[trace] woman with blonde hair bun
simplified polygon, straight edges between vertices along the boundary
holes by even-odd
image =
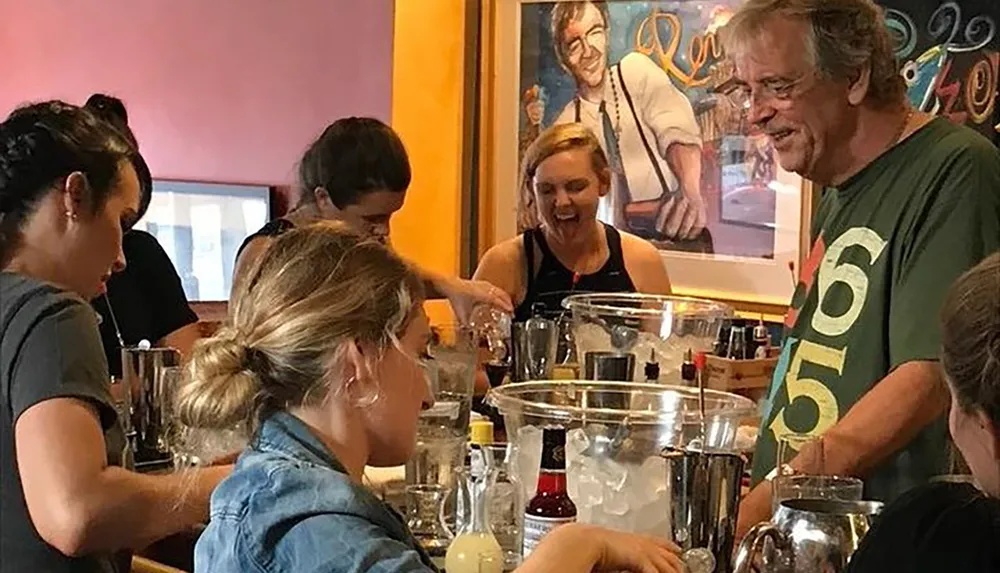
[[[419,413],[433,402],[421,362],[430,334],[420,282],[409,266],[377,240],[361,238],[341,223],[326,222],[291,230],[275,239],[266,256],[256,261],[234,295],[228,323],[213,337],[197,344],[189,364],[188,379],[178,394],[178,413],[182,423],[203,427],[229,427],[242,422],[252,438],[231,474],[212,495],[210,523],[195,547],[195,569],[197,573],[284,572],[437,571],[398,515],[361,484],[364,467],[402,465],[413,452]],[[527,559],[521,570],[680,572],[682,568],[674,546],[667,541],[573,525],[555,530]]]

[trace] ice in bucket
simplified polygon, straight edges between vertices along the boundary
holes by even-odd
[[[541,453],[542,428],[547,425],[561,425],[567,429],[566,448],[568,490],[577,507],[579,521],[627,531],[668,535],[670,510],[666,461],[659,455],[666,446],[685,447],[700,441],[701,428],[697,389],[675,386],[618,382],[576,381],[547,381],[505,385],[491,390],[489,400],[503,415],[513,452],[512,464],[527,500],[534,495]],[[745,397],[706,389],[706,441],[709,449],[734,450],[737,430],[741,422],[752,418],[756,412],[755,404]]]
[[[563,300],[563,306],[572,314],[572,330],[577,349],[577,355],[582,359],[590,353],[599,352],[630,353],[644,360],[653,355],[660,366],[660,381],[673,384],[681,384],[680,369],[685,351],[710,352],[724,321],[734,315],[733,309],[726,305],[706,300],[680,297],[623,293],[572,295]],[[631,381],[643,382],[644,371],[635,367]]]

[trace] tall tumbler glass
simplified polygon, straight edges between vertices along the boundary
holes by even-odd
[[[863,497],[863,481],[857,478],[846,476],[831,475],[826,468],[823,438],[807,434],[789,433],[778,437],[777,462],[777,473],[772,481],[772,513],[776,512],[782,501],[793,499],[825,499],[841,501],[861,501]],[[806,472],[792,470],[791,461],[800,455],[808,455],[809,459],[798,465],[807,467]]]

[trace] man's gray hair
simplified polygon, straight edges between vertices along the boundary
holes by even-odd
[[[883,10],[871,0],[746,0],[723,29],[722,36],[726,52],[731,56],[750,50],[753,39],[775,19],[797,19],[806,23],[809,36],[806,43],[809,57],[817,72],[824,78],[845,81],[853,81],[863,69],[870,67],[869,100],[880,107],[901,103],[905,98],[905,84],[899,73],[891,36],[885,21]]]

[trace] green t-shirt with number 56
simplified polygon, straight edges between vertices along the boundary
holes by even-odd
[[[937,361],[940,347],[939,309],[953,280],[1000,247],[1000,150],[972,130],[938,117],[886,152],[842,185],[825,190],[813,224],[813,244],[786,320],[787,334],[769,392],[753,462],[753,483],[757,483],[775,467],[777,436],[789,432],[819,435],[838,422],[859,399],[896,367],[911,361]],[[890,501],[903,492],[948,470],[947,425],[943,416],[865,478],[865,498]]]

